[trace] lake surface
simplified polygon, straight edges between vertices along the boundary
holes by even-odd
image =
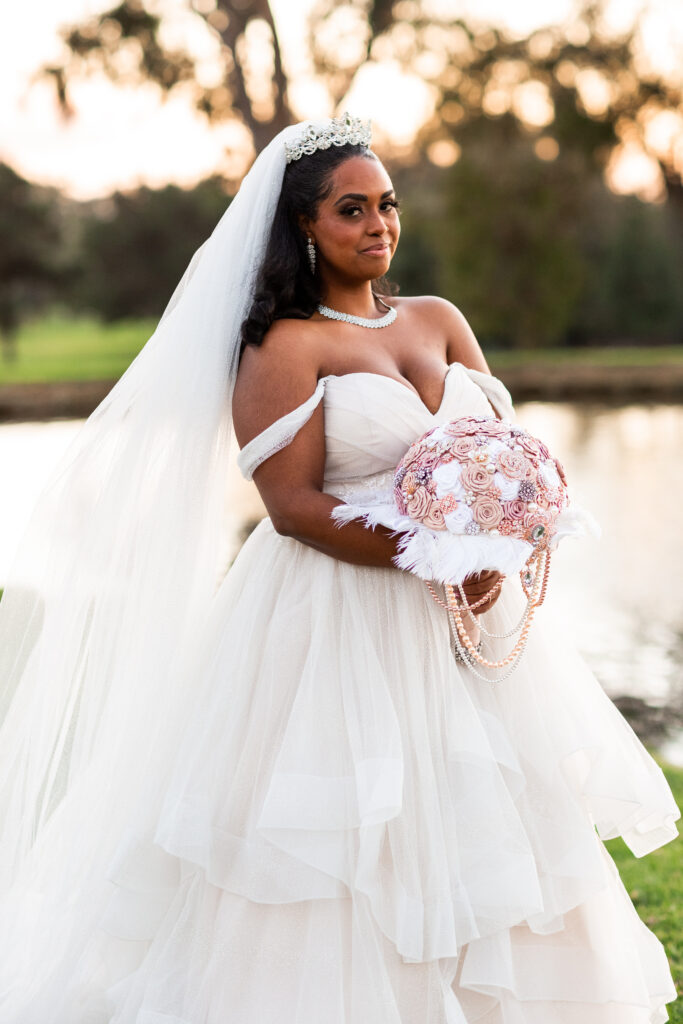
[[[610,408],[597,405],[530,402],[517,404],[518,421],[548,444],[564,465],[573,499],[588,508],[602,526],[602,539],[565,540],[554,554],[546,605],[566,623],[566,627],[609,695],[615,699],[630,695],[660,709],[662,718],[674,721],[683,714],[683,539],[682,535],[683,477],[680,443],[683,438],[683,405],[636,404]],[[48,422],[0,424],[0,477],[4,488],[0,510],[0,587],[36,496],[83,421],[65,420]],[[266,513],[256,490],[241,477],[233,461],[228,483],[232,516],[226,524],[226,558],[235,553],[246,530]],[[675,727],[669,738],[656,742],[663,756],[683,765],[683,729]]]

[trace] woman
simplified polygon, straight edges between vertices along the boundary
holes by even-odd
[[[663,1021],[675,993],[663,947],[639,918],[600,839],[621,833],[638,857],[675,837],[679,812],[662,774],[572,648],[539,619],[513,678],[498,688],[479,680],[451,651],[448,623],[420,580],[393,567],[397,537],[353,523],[334,525],[332,509],[382,492],[405,448],[431,425],[467,413],[514,417],[509,395],[489,371],[463,316],[445,300],[374,295],[398,242],[399,222],[391,180],[369,148],[368,127],[348,117],[286,128],[258,158],[224,219],[195,258],[151,341],[91,419],[43,498],[0,609],[3,678],[15,694],[0,738],[1,799],[3,904],[0,916],[0,1023],[5,1024],[455,1024],[636,1024]],[[230,397],[243,472],[254,479],[269,511],[216,587],[216,555],[229,434]],[[485,612],[493,631],[502,632],[518,618],[522,598],[508,581]],[[470,598],[491,591],[497,574],[467,581]],[[51,559],[34,554],[42,538]]]

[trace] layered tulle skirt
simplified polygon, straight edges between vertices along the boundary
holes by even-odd
[[[52,896],[51,884],[60,870],[58,829],[74,829],[98,796],[85,779],[81,802],[55,822],[53,874],[27,878],[6,903],[1,1024],[583,1024],[655,1024],[669,1019],[665,1005],[676,998],[665,950],[638,915],[601,840],[621,834],[637,857],[675,838],[679,811],[661,771],[555,623],[538,612],[522,662],[505,682],[487,684],[454,660],[447,618],[418,578],[393,570],[352,566],[276,533],[266,518],[248,539],[217,592],[213,612],[186,663],[193,704],[180,735],[130,805],[126,831],[109,847],[115,852],[74,879],[71,895]],[[483,622],[502,633],[518,620],[525,599],[511,579]]]

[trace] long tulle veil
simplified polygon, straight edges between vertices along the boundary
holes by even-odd
[[[0,964],[18,961],[16,922],[34,915],[33,944],[68,943],[85,923],[82,910],[91,875],[101,869],[133,808],[143,802],[146,784],[168,761],[193,697],[192,680],[183,664],[183,649],[204,621],[216,588],[231,427],[231,396],[238,363],[240,325],[249,307],[281,186],[285,164],[285,145],[311,123],[305,122],[282,130],[259,155],[213,233],[195,255],[150,340],[79,431],[38,500],[14,558],[0,608]],[[12,1021],[11,998],[2,987],[0,966],[0,1021]],[[40,921],[61,919],[65,925],[60,936],[40,935]],[[40,966],[40,950],[34,946],[26,968]],[[68,907],[79,904],[82,908],[69,924]]]

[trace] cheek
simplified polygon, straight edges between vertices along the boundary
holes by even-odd
[[[320,225],[320,235],[325,241],[325,245],[330,248],[344,248],[355,243],[358,235],[358,228],[360,221],[353,218],[334,217],[323,220]]]

